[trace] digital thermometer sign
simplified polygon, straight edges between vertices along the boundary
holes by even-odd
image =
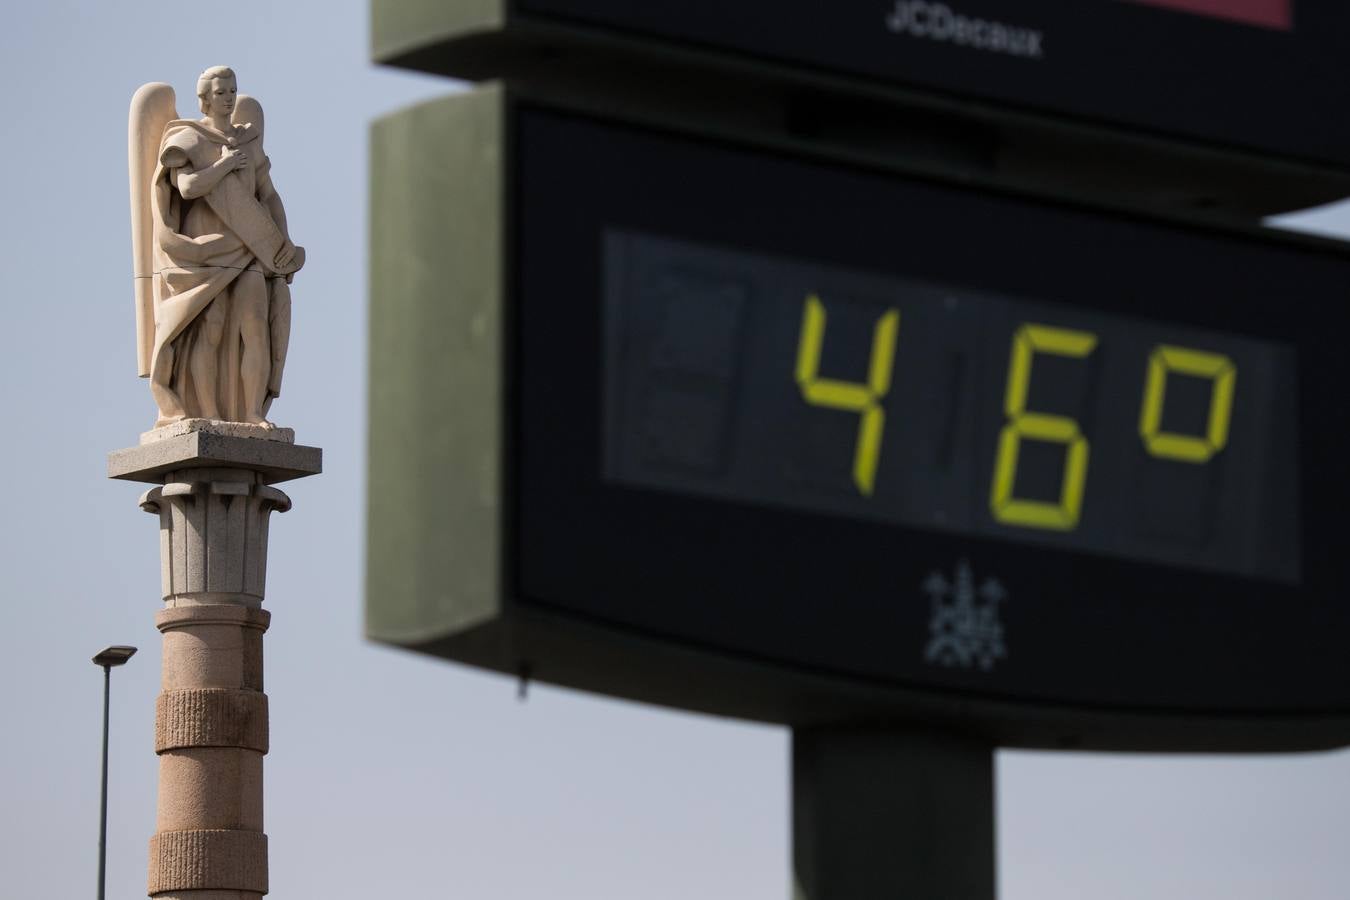
[[[1328,747],[1350,741],[1350,577],[1341,540],[1350,503],[1345,387],[1350,381],[1350,257],[1337,245],[1278,233],[1211,230],[951,185],[670,126],[627,124],[488,88],[393,115],[375,129],[368,626],[374,638],[500,671],[690,709],[798,725],[901,718],[978,731],[1001,745],[1157,749],[1281,749]]]

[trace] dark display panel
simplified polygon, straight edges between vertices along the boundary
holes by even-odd
[[[1295,355],[1280,345],[1155,321],[1096,313],[1071,304],[1057,305],[631,233],[606,235],[606,476],[634,485],[895,522],[912,527],[1079,550],[1242,576],[1295,581],[1299,571],[1298,474],[1291,436],[1297,435]]]
[[[522,605],[565,622],[590,622],[675,645],[876,685],[1125,711],[1312,712],[1350,709],[1350,664],[1339,638],[1350,628],[1350,592],[1339,538],[1350,503],[1344,384],[1350,383],[1350,354],[1343,353],[1350,265],[1342,255],[1263,238],[1230,236],[916,181],[883,173],[525,108],[513,118],[511,286],[512,359],[511,593]],[[818,375],[858,382],[857,350],[870,354],[878,321],[902,291],[890,397],[924,377],[913,370],[930,348],[905,345],[910,329],[945,308],[932,292],[953,291],[977,330],[967,395],[977,408],[967,452],[973,460],[968,509],[987,511],[1014,336],[1023,321],[1098,333],[1089,359],[1035,350],[1026,407],[1076,419],[1092,445],[1080,516],[1089,540],[1041,529],[919,526],[911,515],[859,515],[853,475],[860,414],[802,403],[798,376],[805,284],[792,281],[791,302],[777,325],[753,325],[764,336],[780,330],[789,373],[770,373],[804,419],[801,492],[843,498],[839,508],[790,495],[780,502],[605,477],[627,451],[610,445],[604,398],[612,375],[607,308],[614,256],[674,251],[812,279],[826,311]],[[1227,443],[1206,464],[1172,462],[1208,472],[1223,511],[1212,521],[1216,543],[1192,555],[1111,543],[1115,522],[1088,524],[1099,508],[1133,509],[1151,487],[1112,452],[1139,457],[1141,417],[1154,345],[1164,342],[1230,358],[1235,372]],[[1209,433],[1209,418],[1194,409],[1213,404],[1222,368],[1202,377],[1167,374],[1157,432],[1185,437]],[[1026,450],[1028,472],[1044,463],[1049,484],[1016,475],[1013,497],[1051,495],[1062,479],[1065,445],[1050,441],[1040,464]],[[877,500],[893,478],[888,453],[923,446],[895,430],[906,417],[889,407],[875,477]],[[1227,522],[1228,514],[1274,533],[1268,546]],[[735,329],[709,315],[708,340],[726,345]],[[948,389],[929,377],[931,411]],[[740,364],[772,359],[751,348]],[[616,252],[614,240],[647,241]],[[716,372],[712,354],[693,363]],[[1100,352],[1098,372],[1081,378]]]
[[[1116,0],[838,0],[784,3],[773,0],[683,0],[679,3],[639,3],[628,0],[516,0],[520,12],[562,22],[780,63],[803,71],[858,77],[870,85],[893,85],[1191,139],[1211,144],[1350,166],[1350,118],[1336,114],[1350,103],[1350,5],[1334,0],[1154,0],[1145,3]]]

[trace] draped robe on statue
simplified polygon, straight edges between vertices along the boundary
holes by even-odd
[[[240,368],[243,346],[239,304],[231,302],[232,287],[246,270],[267,276],[269,332],[274,343],[289,332],[290,291],[285,279],[277,276],[299,268],[298,263],[279,273],[268,250],[281,245],[286,235],[262,205],[273,194],[269,161],[262,150],[259,130],[252,125],[236,126],[229,135],[199,121],[178,119],[168,123],[161,138],[152,194],[155,318],[150,377],[160,395],[160,422],[203,415],[190,363],[195,348],[208,338],[207,329],[221,328],[216,356],[216,403],[221,419],[240,422],[244,409]],[[228,146],[245,151],[249,164],[224,176],[206,195],[193,199],[184,198],[175,181],[180,169],[202,171],[216,162]],[[271,347],[267,401],[279,394],[285,347]]]

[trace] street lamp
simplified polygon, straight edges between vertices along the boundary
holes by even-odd
[[[105,875],[107,808],[110,678],[111,667],[124,665],[137,651],[136,647],[118,645],[108,647],[93,657],[92,661],[104,669],[105,681],[103,712],[102,766],[98,873],[98,900],[105,900]]]

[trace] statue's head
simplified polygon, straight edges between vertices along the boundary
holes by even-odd
[[[197,94],[202,112],[206,115],[213,115],[213,110],[228,117],[233,111],[236,99],[237,89],[235,72],[227,66],[215,66],[207,69],[200,75],[197,84]]]

